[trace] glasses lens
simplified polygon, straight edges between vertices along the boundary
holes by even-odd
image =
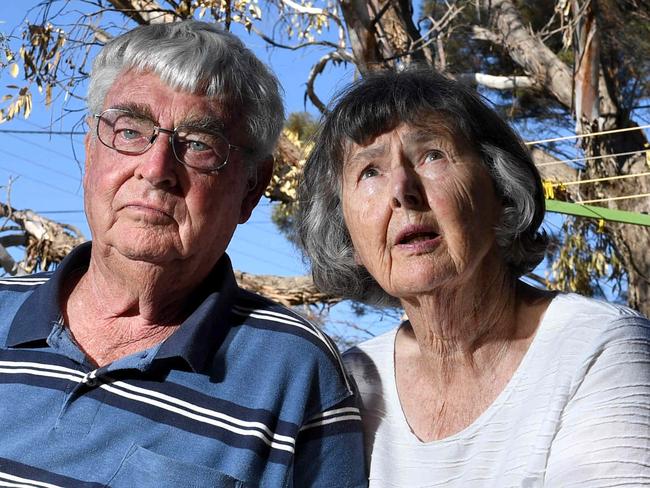
[[[98,125],[98,135],[101,142],[106,145],[119,151],[127,153],[141,153],[150,145],[154,132],[154,124],[151,120],[126,112],[119,110],[108,110],[100,115]]]
[[[201,170],[210,171],[217,169],[227,160],[229,152],[229,144],[225,137],[217,133],[205,132],[191,128],[179,127],[176,130],[173,142],[173,148],[177,158],[188,166]]]

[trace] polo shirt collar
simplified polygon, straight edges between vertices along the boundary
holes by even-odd
[[[203,295],[195,309],[174,333],[161,344],[156,354],[156,359],[182,357],[195,372],[203,371],[205,367],[211,364],[214,351],[220,346],[232,326],[231,317],[231,309],[237,293],[238,287],[229,257],[224,253],[204,282],[196,292]]]
[[[225,253],[197,291],[201,296],[197,301],[194,310],[175,332],[158,347],[154,360],[177,357],[183,358],[195,372],[202,371],[211,361],[213,353],[223,341],[231,326],[231,308],[238,289],[230,260]],[[11,324],[6,343],[9,348],[47,340],[54,326],[62,319],[59,298],[66,279],[73,271],[87,268],[90,260],[91,242],[86,242],[77,247],[61,262],[48,281],[38,287],[25,301],[17,312]]]
[[[51,275],[50,279],[36,288],[34,292],[26,299],[17,312],[12,322],[6,342],[7,346],[12,347],[23,345],[37,341],[45,341],[52,331],[53,326],[61,320],[61,312],[59,298],[67,276],[79,269],[87,268],[90,259],[91,243],[87,242],[78,246],[68,254]]]

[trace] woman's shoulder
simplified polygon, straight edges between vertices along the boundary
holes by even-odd
[[[399,327],[396,327],[382,334],[365,341],[347,350],[343,355],[343,360],[347,369],[353,376],[358,383],[361,381],[372,383],[379,380],[383,375],[392,375],[394,351],[395,336]]]
[[[564,313],[577,314],[588,314],[592,316],[597,315],[605,317],[622,317],[626,316],[633,317],[644,317],[640,313],[624,305],[597,298],[588,297],[575,293],[558,293],[551,302],[552,307],[557,308]]]
[[[396,327],[388,331],[358,344],[344,352],[343,356],[345,363],[363,360],[366,358],[371,358],[375,359],[393,355],[395,338],[397,331],[400,327]]]
[[[563,328],[566,326],[570,328],[570,333],[575,334],[577,329],[585,329],[599,335],[608,330],[639,326],[646,329],[650,323],[642,314],[626,306],[599,299],[587,297],[573,293],[560,293],[553,299],[544,316],[542,322],[551,327],[555,326]]]
[[[640,340],[650,344],[650,321],[638,312],[623,305],[587,297],[572,293],[563,293],[556,296],[551,303],[543,317],[540,332],[540,339],[548,346],[554,349],[556,354],[565,349],[571,356],[580,355],[579,351],[587,355],[600,354],[605,349],[617,344]]]

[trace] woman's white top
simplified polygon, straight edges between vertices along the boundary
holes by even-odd
[[[396,329],[366,342],[348,351],[344,359],[358,386],[361,397],[371,487],[599,487],[650,486],[650,322],[628,308],[565,293],[553,299],[522,362],[505,388],[493,403],[468,428],[441,440],[423,443],[412,432],[402,411],[395,384],[394,351]]]

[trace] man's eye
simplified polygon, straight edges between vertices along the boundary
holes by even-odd
[[[439,150],[429,150],[424,154],[423,163],[431,163],[441,159],[444,159],[445,156],[443,152]]]
[[[373,177],[378,175],[379,171],[374,167],[370,166],[366,168],[360,173],[360,179],[362,180],[364,179]]]
[[[186,144],[189,150],[198,152],[210,150],[210,146],[207,144],[197,140],[190,140],[186,142]]]
[[[138,138],[141,137],[141,133],[134,129],[129,128],[125,128],[117,131],[118,135],[124,139],[129,140],[133,140]]]

